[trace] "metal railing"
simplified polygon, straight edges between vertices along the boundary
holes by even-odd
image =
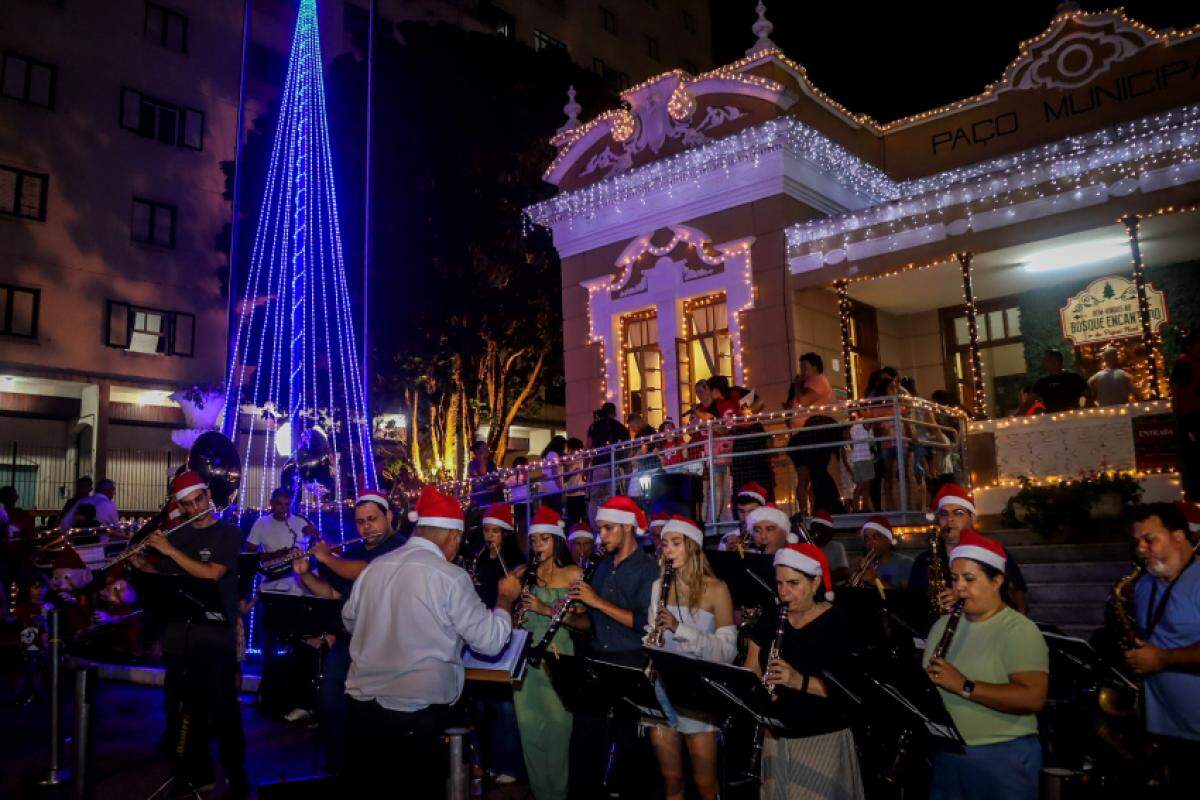
[[[475,507],[503,499],[515,504],[526,522],[539,502],[552,504],[571,521],[584,517],[592,521],[597,505],[615,494],[630,494],[647,510],[685,514],[705,524],[711,534],[736,524],[733,503],[737,491],[750,482],[759,483],[776,504],[790,513],[826,509],[843,525],[855,525],[878,512],[901,524],[922,522],[934,486],[949,478],[966,483],[966,417],[961,411],[909,396],[888,396],[777,412],[752,414],[705,421],[676,430],[569,454],[557,461],[544,461],[441,486]]]
[[[34,510],[58,510],[74,490],[74,486],[77,476],[77,453],[74,448],[25,445],[14,440],[4,444],[0,456],[0,486],[12,486],[17,490],[22,508]]]

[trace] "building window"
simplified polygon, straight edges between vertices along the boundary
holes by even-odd
[[[121,94],[121,127],[146,138],[152,138],[166,144],[202,150],[203,142],[204,114],[200,111],[154,99],[134,89],[123,88]]]
[[[664,420],[663,361],[658,339],[657,314],[655,308],[624,315],[621,319],[624,404],[627,414],[639,414],[649,424],[657,429]]]
[[[694,34],[696,30],[695,17],[689,10],[685,9],[681,11],[681,27],[687,32]]]
[[[144,28],[144,35],[146,39],[167,49],[182,53],[187,53],[188,18],[181,14],[167,9],[155,3],[147,2],[146,6]]]
[[[495,34],[503,38],[512,39],[516,38],[516,18],[511,14],[487,0],[483,0],[480,4],[479,14],[484,23],[490,26]]]
[[[976,325],[983,373],[984,395],[988,408],[982,410],[993,417],[1008,416],[1019,406],[1021,388],[1028,379],[1021,325],[1020,309],[1016,297],[1009,296],[976,302]],[[960,306],[940,310],[944,344],[947,385],[955,390],[962,407],[972,413],[980,413],[975,407],[973,373],[968,322]]]
[[[848,297],[850,308],[847,330],[851,387],[847,387],[850,398],[862,398],[866,396],[870,377],[880,367],[877,312],[875,308]]]
[[[648,57],[656,61],[660,59],[660,49],[658,40],[654,37],[649,35],[645,35],[646,52]]]
[[[0,165],[0,214],[42,221],[46,219],[48,175],[23,170],[13,167]]]
[[[617,19],[615,14],[610,10],[602,6],[600,10],[602,29],[607,32],[613,35],[617,35]]]
[[[175,246],[176,207],[138,198],[134,198],[132,207],[131,228],[132,239],[137,242],[171,248]]]
[[[168,311],[137,306],[112,300],[108,301],[105,337],[107,346],[139,353],[190,357],[194,355],[194,336],[195,316],[189,313]]]
[[[55,67],[12,52],[5,52],[0,85],[4,96],[49,109],[54,107],[56,76]]]
[[[728,309],[725,294],[721,293],[683,300],[682,335],[676,342],[680,404],[680,417],[696,404],[695,383],[715,375],[733,376],[732,340],[728,323]]]
[[[547,49],[566,53],[568,48],[565,43],[558,39],[542,31],[537,30],[534,37],[535,50],[540,52]]]
[[[40,301],[40,290],[20,287],[7,284],[0,284],[0,335],[36,339]]]

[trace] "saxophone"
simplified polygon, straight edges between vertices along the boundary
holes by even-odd
[[[931,611],[936,615],[940,615],[941,610],[938,596],[949,588],[947,569],[941,555],[945,531],[949,529],[938,525],[929,536],[928,594]]]

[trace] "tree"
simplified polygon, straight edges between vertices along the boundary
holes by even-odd
[[[1115,291],[1109,282],[1106,282],[1103,288],[1102,293],[1102,297],[1107,300],[1108,299],[1112,299],[1115,295]]]

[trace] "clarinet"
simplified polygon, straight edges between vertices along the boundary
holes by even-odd
[[[661,647],[665,644],[665,630],[657,623],[658,616],[667,606],[667,601],[674,578],[674,568],[672,563],[664,559],[659,597],[656,609],[655,622],[643,642],[643,645]]]
[[[946,627],[939,641],[931,654],[931,659],[945,659],[950,647],[958,625],[963,613],[964,601],[959,598],[951,609]]]
[[[780,603],[780,609],[778,623],[774,639],[768,652],[767,659],[768,664],[772,661],[780,658],[781,652],[782,640],[784,635],[788,612],[788,608],[786,603]],[[772,700],[777,700],[777,688],[774,684],[767,687],[767,692]],[[765,674],[764,675],[764,685],[766,685]]]
[[[530,648],[527,658],[527,663],[534,668],[539,667],[553,638],[564,622],[567,615],[575,604],[565,597],[554,610],[547,628],[541,638]],[[606,554],[602,543],[596,550],[591,561],[584,570],[580,580],[584,582],[590,582],[603,559]]]
[[[537,582],[538,577],[537,572],[540,561],[534,552],[525,571],[522,576],[522,594],[527,591],[532,591]],[[528,614],[526,606],[523,603],[521,607],[517,612],[513,625],[514,628],[522,627],[527,619]]]

